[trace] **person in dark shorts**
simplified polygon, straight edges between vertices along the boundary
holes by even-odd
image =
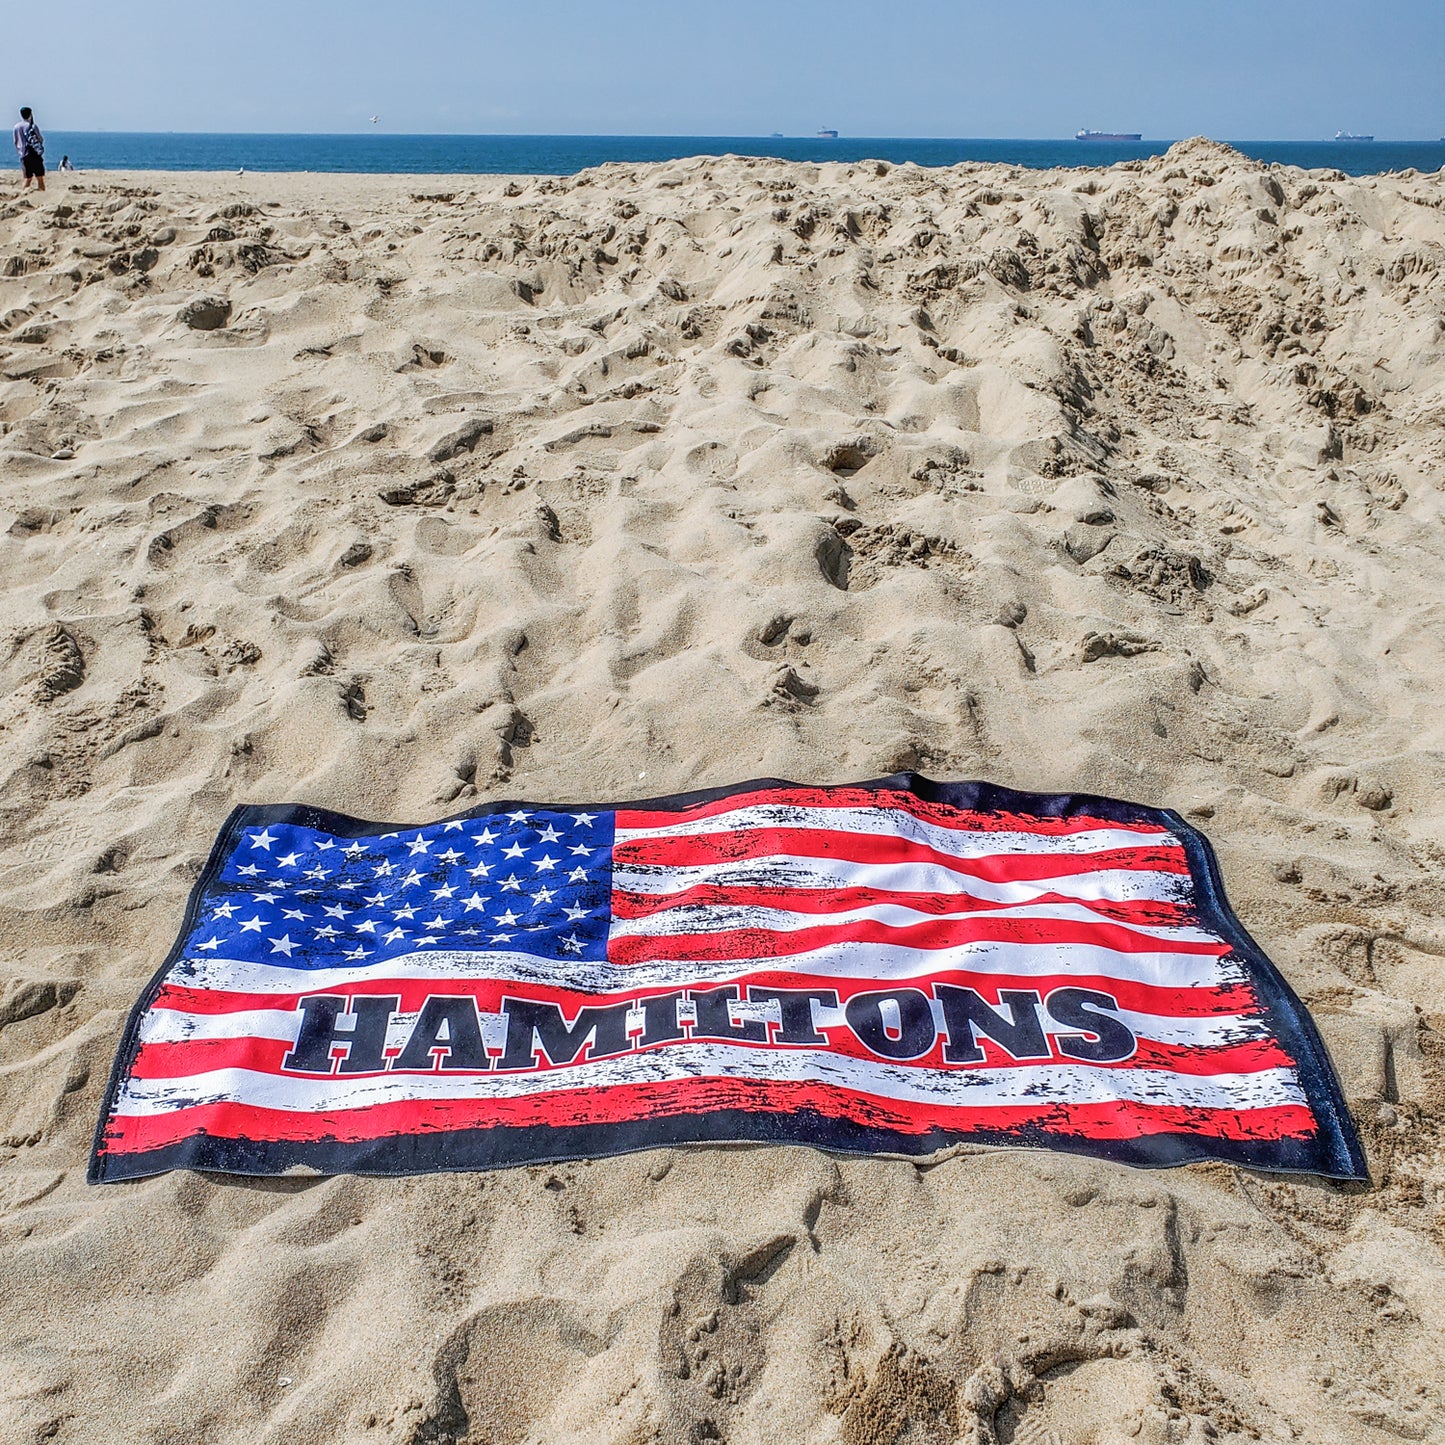
[[[13,138],[20,160],[23,177],[22,189],[29,189],[32,181],[36,182],[40,191],[45,191],[44,138],[34,120],[32,109],[27,106],[20,109],[20,120],[13,129]]]

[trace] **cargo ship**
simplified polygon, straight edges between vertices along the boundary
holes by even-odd
[[[1359,134],[1337,131],[1334,138],[1335,142],[1373,142],[1375,138],[1373,134]]]
[[[1078,141],[1111,142],[1139,142],[1142,138],[1142,133],[1113,133],[1081,129],[1076,134],[1074,138]]]
[[[838,129],[822,127],[817,131],[817,139],[836,139],[840,136]]]

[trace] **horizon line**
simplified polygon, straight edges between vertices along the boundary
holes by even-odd
[[[167,129],[157,130],[93,129],[60,127],[51,132],[56,135],[155,136],[191,136],[253,138],[349,139],[365,137],[395,139],[587,139],[610,140],[723,140],[727,139],[808,141],[815,140],[861,141],[1018,142],[1084,141],[1074,134],[997,136],[856,134],[841,132],[834,138],[804,133],[768,132],[448,131],[377,130],[315,131],[268,130],[251,131]],[[1114,143],[1144,145],[1177,142],[1198,137],[1224,144],[1342,144],[1348,142],[1322,135],[1219,138],[1201,130],[1185,134],[1148,136]],[[1371,135],[1371,144],[1443,144],[1445,136],[1397,137]]]

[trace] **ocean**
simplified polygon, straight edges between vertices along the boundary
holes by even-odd
[[[1170,140],[1129,143],[1062,140],[949,139],[654,136],[507,136],[350,134],[332,135],[73,132],[47,133],[47,157],[53,168],[66,153],[78,169],[230,170],[377,173],[568,174],[610,162],[653,162],[697,155],[743,154],[813,162],[871,159],[943,167],[963,162],[999,162],[1033,168],[1103,165],[1162,154]],[[1330,168],[1357,175],[1412,169],[1432,172],[1445,166],[1445,142],[1242,141],[1230,143],[1254,159],[1312,168]]]

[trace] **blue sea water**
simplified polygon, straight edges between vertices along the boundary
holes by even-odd
[[[1165,140],[1124,143],[1062,140],[842,138],[655,136],[507,136],[346,134],[336,135],[50,132],[46,154],[53,167],[65,153],[79,169],[237,170],[376,173],[569,174],[608,162],[652,162],[699,155],[742,154],[805,161],[851,161],[871,159],[938,167],[964,162],[997,162],[1034,168],[1109,164],[1161,154],[1171,143]],[[1411,168],[1431,172],[1445,166],[1445,142],[1335,142],[1233,141],[1240,151],[1262,161],[1364,174]]]

